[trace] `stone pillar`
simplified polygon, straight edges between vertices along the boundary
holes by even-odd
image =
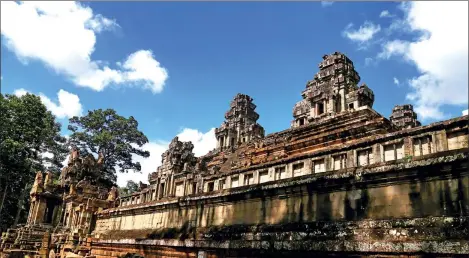
[[[439,152],[448,150],[448,144],[445,130],[440,130],[442,131],[435,132],[435,136],[431,138],[434,140],[435,151],[437,151]]]
[[[405,158],[407,156],[412,156],[413,154],[413,146],[412,141],[410,137],[406,137],[403,139],[403,143],[404,151],[403,153]]]
[[[340,98],[341,111],[344,111],[345,109],[345,92],[344,88],[343,88],[339,90]]]
[[[292,178],[293,176],[293,165],[294,164],[290,163],[285,166],[286,172],[286,178]]]
[[[259,182],[259,170],[255,170],[257,171],[254,171],[253,176],[254,184],[258,184]]]
[[[186,196],[186,192],[188,191],[186,191],[187,183],[187,178],[184,178],[183,185],[183,196]]]
[[[46,208],[46,203],[43,201],[39,199],[36,203],[35,207],[35,211],[34,211],[32,220],[32,224],[36,224],[44,222],[43,221],[44,215]]]
[[[31,201],[30,209],[28,215],[27,224],[31,224],[33,219],[33,215],[35,210],[35,204],[37,204],[33,201],[32,203]]]
[[[169,187],[169,196],[172,196],[174,191],[173,192],[175,184],[174,181],[174,175],[171,175],[171,179]]]
[[[162,197],[165,197],[169,195],[169,190],[171,182],[169,181],[171,181],[171,177],[167,177],[167,179],[165,183],[164,196]]]
[[[49,253],[50,239],[50,232],[48,231],[46,231],[43,236],[41,246],[39,250],[39,257],[42,258],[47,258]]]
[[[231,176],[227,176],[226,179],[225,183],[225,187],[226,189],[230,189],[231,187]]]

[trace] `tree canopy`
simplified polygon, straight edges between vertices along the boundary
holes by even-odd
[[[130,195],[131,194],[138,191],[139,189],[139,185],[135,182],[131,180],[128,180],[126,186],[124,187],[120,187],[118,188],[119,192],[119,195],[122,196]]]
[[[9,225],[18,219],[23,203],[18,196],[23,196],[28,202],[28,195],[21,194],[29,190],[27,186],[31,184],[34,179],[35,172],[39,170],[49,170],[57,173],[61,167],[67,151],[66,144],[66,139],[60,135],[61,125],[55,121],[55,117],[43,104],[38,96],[29,94],[19,97],[12,95],[6,95],[0,94],[0,214],[0,225]]]
[[[127,172],[128,170],[141,171],[141,166],[139,162],[134,161],[133,156],[149,157],[149,152],[140,148],[149,141],[146,136],[138,128],[138,123],[131,115],[128,119],[119,115],[112,109],[105,110],[99,109],[98,110],[88,111],[87,115],[80,117],[73,117],[69,120],[69,124],[68,128],[72,133],[69,138],[69,143],[79,149],[81,154],[85,155],[90,153],[96,156],[101,155],[104,159],[104,169],[99,180],[104,186],[111,186],[116,184],[117,177],[116,172]]]

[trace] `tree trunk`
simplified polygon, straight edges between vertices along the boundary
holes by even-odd
[[[24,200],[25,196],[28,191],[27,190],[29,186],[30,185],[26,185],[22,192],[19,198],[17,206],[17,211],[14,222],[13,227],[14,227],[18,224],[21,212],[24,210]]]
[[[0,215],[1,215],[4,204],[4,203],[6,196],[8,188],[8,183],[5,183],[5,185],[2,198],[0,204]]]

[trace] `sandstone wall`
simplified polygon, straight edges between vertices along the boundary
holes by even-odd
[[[243,188],[225,195],[204,196],[198,200],[193,199],[186,202],[161,204],[109,214],[98,219],[95,232],[102,232],[120,230],[130,230],[190,227],[204,227],[238,225],[273,224],[282,224],[300,222],[354,220],[371,219],[379,220],[401,218],[414,218],[432,216],[469,216],[469,177],[464,170],[468,166],[462,157],[459,163],[452,163],[436,165],[425,165],[398,171],[391,168],[387,172],[369,173],[357,178],[357,173],[345,173],[331,180],[327,175],[304,179],[291,180],[289,185],[276,184],[269,187],[256,186]]]

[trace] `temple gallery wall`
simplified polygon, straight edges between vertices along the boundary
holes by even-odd
[[[149,184],[140,184],[138,191],[126,196],[119,196],[116,188],[106,189],[91,179],[102,170],[103,157],[81,156],[78,149],[72,149],[67,166],[63,169],[58,181],[48,172],[38,172],[30,194],[31,205],[27,222],[2,232],[0,257],[81,257],[109,258],[126,257],[304,257],[319,256],[370,257],[433,256],[452,257],[469,255],[469,132],[467,115],[426,125],[420,124],[411,104],[395,105],[388,120],[373,109],[375,98],[372,89],[363,83],[351,60],[343,53],[335,52],[323,56],[313,79],[307,82],[300,99],[294,106],[290,128],[268,135],[257,121],[259,117],[253,97],[238,93],[229,104],[222,123],[215,131],[217,148],[198,158],[193,153],[193,144],[174,138],[162,156],[162,165],[149,175]]]

